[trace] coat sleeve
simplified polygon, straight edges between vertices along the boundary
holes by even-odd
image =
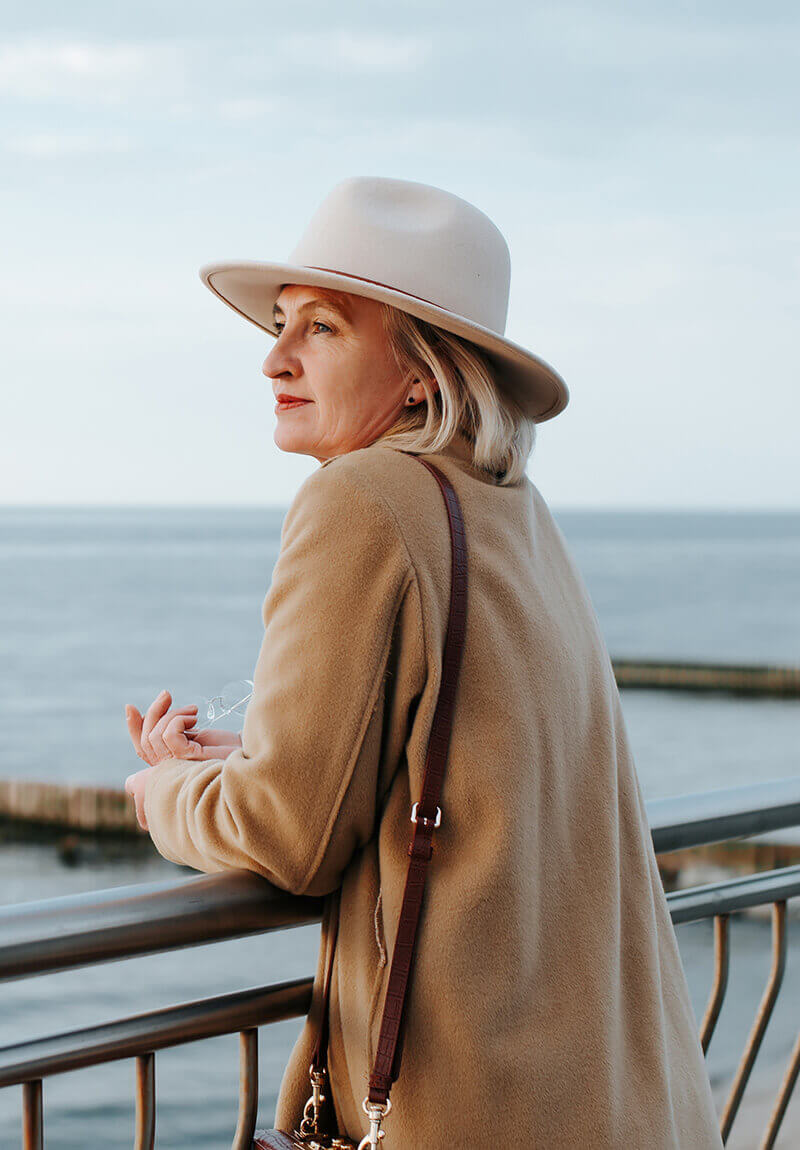
[[[245,712],[241,747],[224,759],[193,761],[171,757],[161,760],[149,774],[143,803],[151,838],[164,858],[209,873],[235,868],[253,870],[290,893],[322,895],[337,888],[349,859],[374,833],[381,779],[382,720],[387,682],[422,688],[423,665],[402,672],[403,627],[399,611],[420,613],[416,575],[395,517],[382,495],[334,459],[311,475],[300,488],[283,522],[280,551],[262,609],[264,633],[253,677],[254,690]]]

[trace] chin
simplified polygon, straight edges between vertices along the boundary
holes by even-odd
[[[315,455],[315,449],[309,442],[307,437],[282,433],[281,428],[276,428],[273,439],[278,449],[286,453],[307,455],[316,459],[319,463],[323,462]]]
[[[279,449],[286,452],[298,453],[302,453],[304,449],[303,437],[294,434],[279,425],[276,428],[273,437],[274,442]]]

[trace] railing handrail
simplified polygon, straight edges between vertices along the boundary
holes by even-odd
[[[800,864],[731,878],[668,892],[666,897],[673,925],[691,922],[761,906],[769,902],[783,901],[800,896]]]
[[[0,907],[0,982],[124,958],[319,922],[324,904],[323,899],[290,895],[249,870],[232,870],[213,874],[193,874],[187,878],[121,886]],[[800,778],[788,777],[770,781],[652,800],[645,803],[655,851],[661,853],[800,825]]]
[[[163,1049],[298,1017],[309,1011],[313,989],[313,975],[267,986],[255,987],[151,1011],[105,1023],[50,1035],[0,1048],[0,1089],[35,1079]]]
[[[0,982],[120,959],[252,935],[320,921],[324,905],[323,898],[295,896],[276,887],[252,871],[234,869],[214,874],[193,874],[187,878],[121,886],[0,907]]]
[[[313,977],[309,976],[269,986],[260,986],[156,1010],[110,1022],[29,1040],[0,1049],[0,1088],[91,1065],[131,1057],[180,1044],[303,1015],[310,1007]],[[757,874],[750,874],[666,894],[673,924],[695,921],[800,895],[800,865]]]
[[[646,801],[647,814],[656,854],[800,826],[800,777],[789,776],[762,782]]]

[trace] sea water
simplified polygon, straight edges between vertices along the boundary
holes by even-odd
[[[122,786],[127,775],[145,765],[133,753],[122,710],[127,701],[143,710],[165,686],[178,706],[215,695],[230,679],[251,678],[261,639],[261,607],[278,551],[284,509],[0,508],[1,777]],[[786,512],[562,511],[552,508],[592,596],[612,658],[800,664],[800,514]],[[2,988],[0,1046],[196,999],[314,973],[319,929],[313,926],[7,983]],[[800,774],[800,701],[636,689],[620,695],[645,799]],[[233,1034],[156,1053],[157,1144],[162,1147],[219,1150],[229,1144],[236,1124],[239,1037]],[[49,1077],[43,1087],[46,1143],[64,1150],[130,1147],[134,1125],[135,1062],[125,1061]],[[99,856],[72,867],[61,862],[56,846],[0,842],[0,904],[192,874],[153,855],[111,863]],[[712,1081],[724,1097],[769,971],[769,925],[737,918],[731,925],[732,956],[729,989],[707,1061]],[[783,989],[757,1065],[775,1090],[800,1024],[791,1009],[800,992],[800,923],[791,920],[789,956]],[[260,1029],[260,1125],[271,1124],[280,1076],[303,1020],[294,1019]],[[711,923],[681,925],[677,933],[698,1019],[702,1014],[712,977]],[[0,1089],[0,1148],[20,1145],[21,1088]]]

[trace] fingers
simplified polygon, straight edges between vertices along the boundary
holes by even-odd
[[[241,746],[241,736],[232,731],[216,729],[211,728],[192,733],[192,738],[202,746],[211,746],[236,745]]]
[[[171,694],[166,690],[161,692],[143,715],[132,705],[126,705],[125,712],[129,733],[138,756],[151,766],[170,756],[200,761],[227,757],[242,746],[241,736],[231,731],[210,731],[196,732],[196,738],[191,738],[191,728],[196,724],[198,707],[193,704],[170,710]]]
[[[137,821],[143,830],[149,830],[145,814],[144,803],[144,795],[146,776],[149,768],[145,768],[128,776],[125,782],[124,788],[126,792],[131,795],[134,799]]]
[[[155,749],[151,742],[151,734],[158,720],[162,718],[168,709],[171,701],[171,695],[167,690],[163,690],[149,707],[144,717],[141,733],[141,744],[144,756],[148,762],[154,765],[162,756],[156,755]]]
[[[154,709],[163,704],[166,692],[162,692],[143,717],[136,707],[127,703],[125,707],[125,713],[129,731],[137,755],[150,765],[154,765],[158,760],[153,757],[153,750],[149,741],[149,731],[155,721]]]
[[[144,831],[149,830],[144,807],[144,792],[142,788],[138,788],[135,793],[134,797],[137,820]]]
[[[195,724],[197,715],[197,705],[189,705],[184,707],[170,710],[156,722],[150,733],[149,739],[150,745],[156,757],[156,761],[173,754],[174,752],[164,737],[166,731],[173,723],[175,719],[184,720],[184,725],[178,728],[182,732],[186,726],[190,727]]]
[[[178,758],[201,761],[226,757],[240,747],[236,735],[226,731],[228,742],[219,741],[212,744],[201,743],[186,735],[186,728],[191,726],[195,721],[193,716],[175,714],[164,729],[163,740],[172,755]]]
[[[202,747],[199,754],[192,755],[191,757],[200,761],[204,761],[214,759],[220,759],[225,760],[235,751],[240,750],[240,744],[237,743],[232,745],[218,745],[214,747]]]
[[[193,726],[196,720],[196,714],[174,714],[163,729],[162,738],[166,748],[166,753],[181,758],[196,758],[201,757],[194,752],[203,750],[198,743],[190,740],[185,733],[187,727]]]
[[[163,741],[163,731],[173,715],[191,715],[194,723],[197,710],[196,705],[179,708],[167,713],[172,698],[167,690],[161,692],[148,709],[143,717],[133,705],[126,705],[125,713],[129,731],[137,755],[150,765],[154,765],[163,758],[173,753]]]
[[[131,705],[126,705],[125,710],[126,719],[130,736],[137,754],[141,758],[147,761],[141,745],[141,735],[143,719],[137,708]]]

